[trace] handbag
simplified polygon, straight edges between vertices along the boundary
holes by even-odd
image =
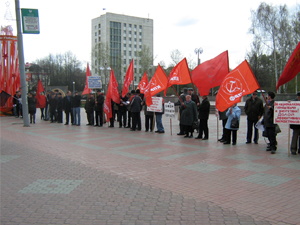
[[[239,119],[235,117],[231,120],[230,128],[235,128],[233,129],[239,128]]]
[[[276,134],[281,133],[281,130],[278,124],[276,124],[275,127],[275,132]]]

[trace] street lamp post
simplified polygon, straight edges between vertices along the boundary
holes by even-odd
[[[109,71],[112,69],[109,67],[107,67],[107,62],[105,62],[104,65],[104,67],[100,67],[100,70],[103,71],[104,71],[104,81],[102,84],[102,89],[104,89],[104,90],[106,94],[107,88],[107,71]],[[103,84],[104,82],[104,88],[103,88]]]
[[[196,65],[200,65],[200,56],[199,58],[200,54],[204,53],[203,52],[203,50],[200,46],[200,48],[196,48],[195,50],[195,54],[197,55],[198,64]]]

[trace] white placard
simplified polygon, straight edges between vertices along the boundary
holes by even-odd
[[[165,117],[174,118],[175,118],[175,104],[171,102],[167,102],[169,103],[165,103],[164,106],[165,111],[164,113]]]
[[[147,111],[156,112],[163,112],[162,104],[163,100],[163,98],[162,97],[152,97],[152,105],[151,105],[147,107]]]
[[[275,101],[274,106],[274,123],[296,124],[300,124],[300,101],[292,101],[288,102],[284,101]]]

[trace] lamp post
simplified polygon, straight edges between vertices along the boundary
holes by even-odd
[[[200,59],[199,55],[203,53],[203,49],[200,47],[201,48],[196,48],[194,51],[197,56],[197,58],[198,64],[196,65],[200,65]]]
[[[105,94],[107,90],[107,71],[109,71],[112,69],[109,67],[107,67],[107,62],[105,62],[104,65],[104,67],[100,67],[100,70],[103,71],[104,71],[104,82],[102,84],[102,89],[104,89],[104,92]],[[103,87],[104,84],[104,88]]]

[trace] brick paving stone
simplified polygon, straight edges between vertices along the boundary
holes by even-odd
[[[8,225],[19,224],[127,224],[173,224],[260,224],[300,224],[299,217],[300,200],[295,194],[299,189],[299,175],[294,171],[299,171],[300,157],[289,157],[284,150],[284,146],[287,130],[282,125],[283,135],[277,155],[273,156],[264,151],[265,144],[260,141],[259,145],[244,145],[245,129],[245,121],[240,125],[244,128],[238,132],[238,146],[223,146],[216,142],[216,124],[210,124],[210,140],[205,143],[197,140],[188,140],[169,134],[168,122],[165,124],[166,133],[161,135],[136,131],[133,136],[127,129],[115,129],[87,127],[61,126],[40,121],[28,128],[22,127],[14,121],[18,120],[10,117],[0,117],[1,137],[1,224]],[[271,179],[269,184],[260,179]],[[291,213],[291,208],[297,209]]]

